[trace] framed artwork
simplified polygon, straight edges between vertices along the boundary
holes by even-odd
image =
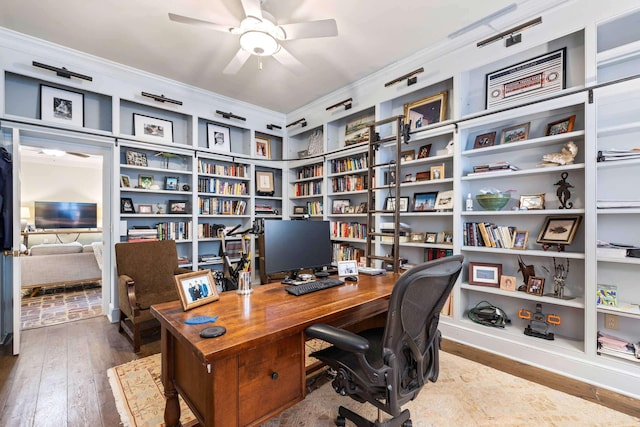
[[[451,231],[443,231],[442,233],[442,237],[441,242],[445,244],[453,244],[453,232]]]
[[[154,183],[154,177],[150,175],[141,175],[143,174],[139,175],[138,183],[138,187],[140,188],[147,189],[151,189]]]
[[[190,209],[189,202],[184,200],[168,200],[168,214],[190,214]]]
[[[173,122],[169,120],[164,120],[135,113],[133,114],[134,126],[134,135],[147,137],[171,143],[173,142]]]
[[[545,279],[544,277],[530,276],[527,283],[526,293],[533,294],[538,296],[542,296],[543,294]]]
[[[356,206],[353,206],[351,205],[344,208],[344,213],[351,214],[355,214],[356,212]]]
[[[528,135],[530,126],[530,123],[525,123],[516,125],[502,130],[501,139],[501,144],[505,144],[528,139]]]
[[[174,278],[182,306],[184,311],[218,300],[219,298],[211,270],[202,270],[193,272],[185,273],[174,276]]]
[[[80,127],[84,127],[84,94],[72,91],[65,90],[41,84],[40,87],[40,116],[41,120],[51,122]]]
[[[357,209],[356,213],[367,213],[367,202],[361,202]]]
[[[127,150],[125,154],[126,160],[127,165],[148,167],[148,163],[146,153],[142,152],[139,152],[131,150]]]
[[[502,272],[502,264],[469,262],[469,276],[468,280],[469,284],[474,285],[493,287],[499,288],[500,284],[500,279]]]
[[[400,159],[401,163],[414,160],[415,158],[415,151],[413,150],[405,150],[400,153]]]
[[[409,125],[409,130],[412,131],[445,120],[447,105],[447,90],[440,93],[404,105],[405,123]]]
[[[446,190],[448,191],[439,192],[436,198],[435,207],[436,210],[453,210],[453,190]]]
[[[428,243],[433,243],[433,244],[437,243],[437,239],[438,233],[434,232],[429,232],[425,233],[425,242]]]
[[[445,165],[443,162],[441,165],[431,166],[430,171],[430,179],[433,180],[437,180],[444,179],[445,177]]]
[[[179,181],[179,177],[165,177],[165,190],[178,190]]]
[[[354,275],[358,275],[357,260],[346,260],[344,261],[338,261],[338,276]]]
[[[549,123],[546,128],[545,135],[548,136],[554,135],[571,132],[573,131],[576,115],[572,115],[572,116],[559,120]]]
[[[418,159],[427,158],[429,157],[432,144],[428,144],[420,147],[418,151]]]
[[[516,289],[516,278],[517,277],[513,276],[502,275],[500,278],[500,289],[508,291],[515,291]]]
[[[305,206],[294,206],[293,209],[293,214],[296,215],[302,215],[307,214],[307,207]]]
[[[211,123],[207,123],[207,147],[210,149],[221,152],[231,152],[230,131],[229,127],[219,125]]]
[[[519,201],[519,208],[529,210],[536,210],[545,209],[545,195],[543,192],[542,194],[530,195],[521,195]]]
[[[332,201],[332,213],[334,214],[338,214],[345,213],[345,208],[349,206],[350,206],[350,200],[348,199],[335,199],[333,200]]]
[[[575,236],[582,217],[577,215],[571,215],[567,216],[547,216],[537,239],[537,243],[552,244],[571,244]]]
[[[418,212],[427,212],[435,210],[436,201],[438,193],[437,191],[434,192],[414,193],[413,211]]]
[[[401,182],[405,183],[410,182],[414,182],[415,180],[412,173],[407,173],[409,174],[405,174],[404,180]]]
[[[270,138],[259,136],[256,135],[255,140],[255,156],[260,158],[271,159],[271,149]]]
[[[384,174],[384,185],[395,185],[396,181],[396,174],[395,170],[391,170],[389,171],[385,171]]]
[[[416,173],[416,181],[423,181],[430,180],[430,172],[428,171],[422,171],[424,172],[420,172]]]
[[[269,171],[256,171],[256,191],[261,194],[273,194],[275,190],[274,183],[274,176],[273,172]]]
[[[149,204],[142,204],[138,205],[138,213],[141,214],[152,214],[153,212],[153,206]]]
[[[416,243],[421,243],[425,242],[426,234],[423,232],[411,232],[410,235],[410,241]]]
[[[497,132],[493,130],[493,132],[482,134],[475,137],[473,148],[474,149],[489,147],[494,145]]]
[[[127,188],[131,187],[130,181],[130,177],[127,175],[121,174],[120,177],[120,186],[126,188]]]
[[[387,210],[391,211],[395,210],[396,204],[396,198],[392,196],[391,197],[387,197],[385,201],[385,210]],[[410,197],[400,197],[400,201],[399,210],[401,212],[408,212],[409,198]]]
[[[513,244],[512,248],[515,249],[522,250],[526,249],[526,247],[528,239],[529,232],[526,230],[515,230],[514,234],[513,235]]]
[[[353,120],[345,124],[345,146],[361,143],[369,140],[370,125],[375,122],[375,115],[367,115]]]
[[[121,202],[120,211],[122,213],[126,213],[135,214],[135,208],[133,202],[131,198],[121,198]]]

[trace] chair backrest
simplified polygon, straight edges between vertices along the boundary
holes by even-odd
[[[431,370],[437,362],[437,347],[433,347],[434,341],[439,335],[438,330],[439,315],[462,269],[463,255],[456,255],[420,264],[404,273],[396,283],[392,292],[383,340],[383,357],[388,360],[395,357],[398,393],[408,395],[421,388],[433,373]]]

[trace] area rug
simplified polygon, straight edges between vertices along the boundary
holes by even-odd
[[[608,425],[622,427],[640,426],[640,419],[609,409],[605,407],[502,372],[451,354],[441,352],[440,376],[437,382],[426,385],[416,399],[404,406],[411,411],[413,426],[418,427],[447,426],[470,426],[487,427],[492,426],[599,426]],[[108,374],[110,382],[123,425],[129,427],[163,426],[164,401],[163,390],[160,378],[160,354],[151,356],[109,369]],[[265,423],[260,427],[333,427],[339,404],[343,405],[371,419],[376,419],[377,412],[371,405],[358,403],[349,398],[338,395],[331,387],[330,379],[318,380],[319,387],[308,393],[306,399]],[[185,403],[181,400],[181,421],[183,426],[192,426],[197,422]]]
[[[102,289],[100,283],[88,283],[85,284],[44,289],[34,296],[24,295],[21,302],[22,311],[21,316],[22,329],[31,329],[95,317],[102,314]]]

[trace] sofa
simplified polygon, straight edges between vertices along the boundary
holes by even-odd
[[[95,282],[100,282],[102,277],[101,267],[102,251],[102,243],[83,245],[77,242],[71,243],[34,245],[27,251],[28,255],[20,257],[21,267],[21,288],[26,289],[31,289],[33,294],[37,293],[40,288]]]

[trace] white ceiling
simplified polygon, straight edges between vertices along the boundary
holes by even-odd
[[[535,0],[264,0],[262,7],[276,18],[278,24],[294,23],[333,18],[337,21],[338,37],[293,40],[282,42],[283,46],[307,68],[296,75],[271,57],[263,59],[263,70],[258,69],[258,57],[251,57],[237,75],[226,75],[221,72],[239,49],[239,36],[174,22],[168,19],[168,12],[229,25],[238,25],[244,16],[240,0],[61,0],[52,1],[31,0],[0,0],[0,26],[237,99],[280,112],[287,113],[415,53],[444,43],[450,34],[511,5],[515,5],[510,12],[468,33],[475,41],[504,30],[506,25],[512,25]],[[60,58],[60,63],[51,65],[64,66],[64,58]]]

